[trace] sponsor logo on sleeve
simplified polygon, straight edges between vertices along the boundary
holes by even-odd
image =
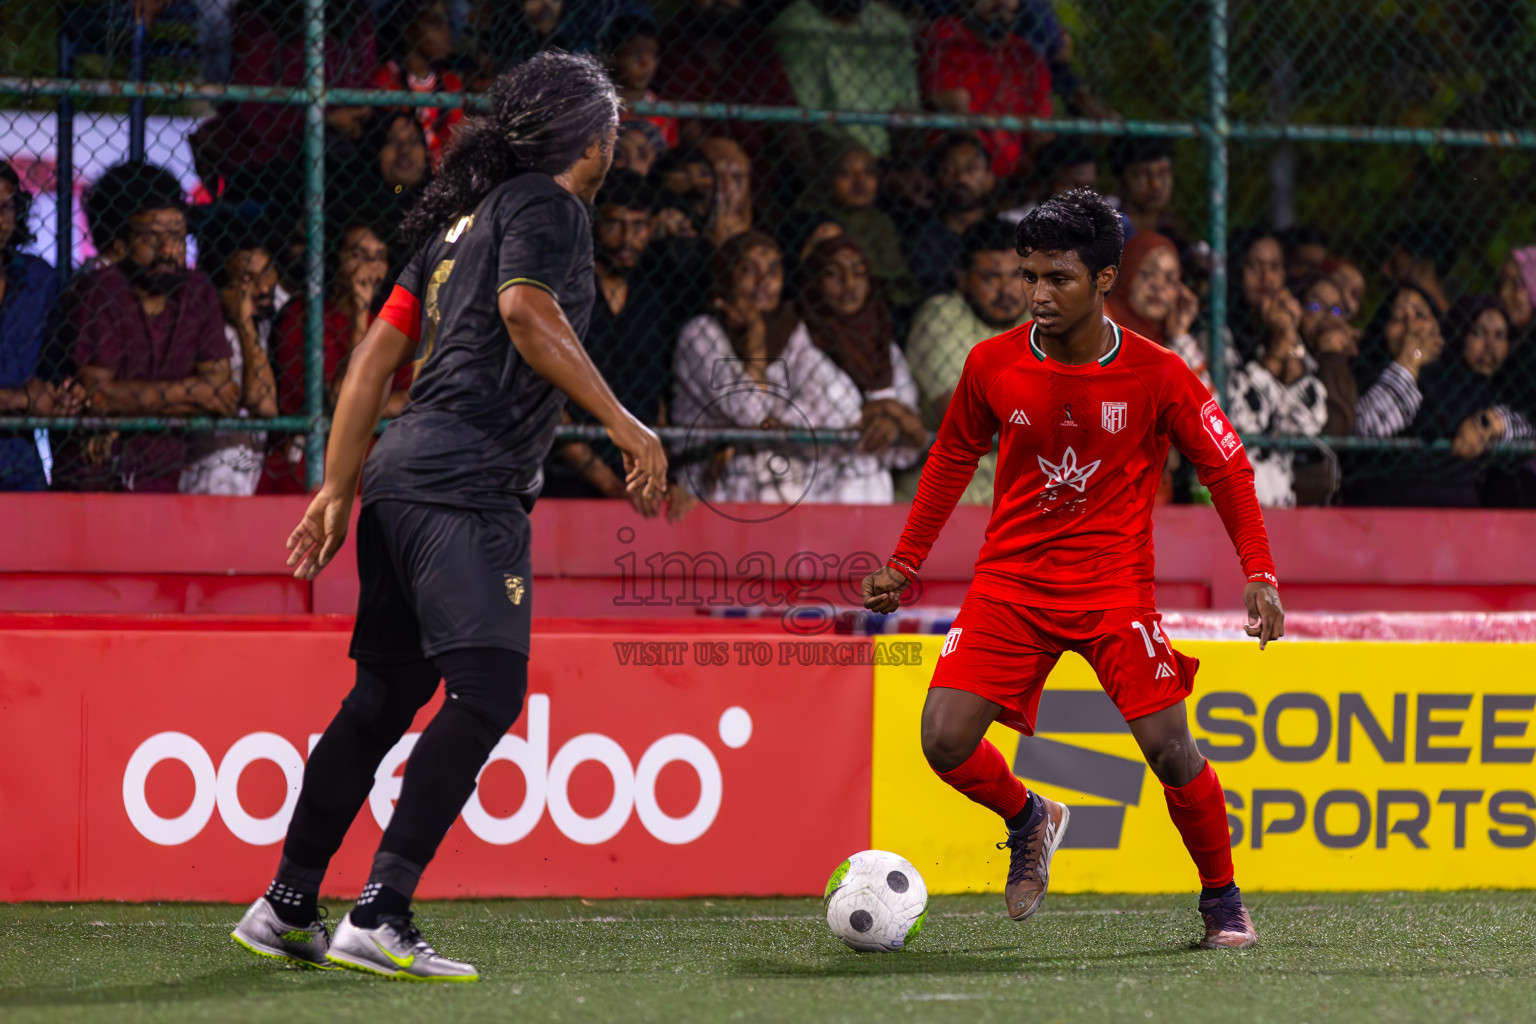
[[[1228,422],[1214,397],[1202,407],[1200,415],[1203,427],[1216,445],[1225,460],[1229,460],[1234,453],[1242,447],[1241,440]]]

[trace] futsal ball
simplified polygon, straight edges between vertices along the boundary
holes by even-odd
[[[892,952],[901,950],[920,934],[926,915],[928,894],[924,880],[906,859],[887,851],[869,850],[855,854],[836,867],[828,881],[824,898],[829,929],[852,949],[863,952]]]

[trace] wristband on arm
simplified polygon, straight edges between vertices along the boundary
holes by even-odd
[[[887,562],[886,566],[896,570],[908,578],[909,581],[916,581],[918,575],[916,569],[911,566],[908,562],[893,555]]]

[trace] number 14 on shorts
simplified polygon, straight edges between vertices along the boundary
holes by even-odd
[[[1160,644],[1167,653],[1169,660],[1173,658],[1173,652],[1156,621],[1151,622],[1150,630],[1140,620],[1132,620],[1130,627],[1139,632],[1149,658],[1156,659],[1162,657],[1155,645]],[[1154,678],[1174,677],[1176,674],[1172,666],[1165,662],[1160,664]]]

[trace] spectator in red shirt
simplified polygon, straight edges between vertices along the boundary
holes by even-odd
[[[389,273],[389,249],[370,224],[354,222],[345,225],[336,235],[336,245],[329,260],[331,285],[323,306],[323,347],[326,408],[333,408],[351,352],[362,339],[374,317],[384,280]],[[280,414],[287,416],[305,413],[305,342],[306,302],[301,294],[283,307],[274,329],[274,356]],[[257,493],[302,493],[307,489],[303,438],[282,435],[274,440],[268,462],[268,471]],[[388,418],[398,415],[404,408],[414,368],[412,363],[397,373],[383,415]]]
[[[598,44],[623,105],[623,121],[643,119],[659,128],[668,146],[675,146],[679,138],[678,118],[669,116],[645,116],[634,114],[632,108],[636,102],[654,102],[659,98],[651,87],[659,65],[659,25],[649,12],[626,11],[612,18],[603,28],[598,39]]]
[[[969,11],[940,18],[931,25],[924,38],[923,91],[939,109],[959,114],[1010,115],[1020,117],[1051,117],[1051,79],[1047,63],[1024,37],[1013,32],[1020,0],[969,0]],[[989,130],[981,133],[992,159],[993,173],[1003,177],[1027,169],[1026,135],[998,130]]]
[[[742,0],[692,0],[662,28],[660,59],[653,86],[658,95],[668,100],[790,107],[796,102],[777,51],[769,44],[763,32],[781,4],[746,3]],[[733,120],[712,121],[685,119],[679,124],[683,148],[695,148],[709,135],[727,135],[737,141],[752,158],[754,179],[762,183],[765,194],[777,194],[781,186],[778,163],[786,158],[808,165],[810,158],[810,135],[804,126]]]
[[[305,113],[303,107],[268,103],[229,104],[196,131],[191,140],[199,175],[210,193],[232,199],[254,199],[266,205],[290,207],[296,213],[303,194],[303,130]],[[288,0],[242,0],[233,18],[231,82],[241,85],[302,87],[304,83],[304,29],[302,5]],[[326,0],[325,81],[329,88],[369,88],[378,67],[371,12],[367,0]],[[337,148],[342,156],[360,139],[373,115],[371,108],[328,106],[325,113],[328,148]]]
[[[241,391],[230,375],[231,349],[225,336],[219,295],[206,277],[186,267],[186,208],[180,184],[169,172],[146,163],[111,169],[94,190],[102,207],[121,217],[104,226],[123,246],[124,258],[116,264],[83,275],[70,314],[71,355],[91,412],[112,416],[232,416],[238,404]],[[188,453],[187,438],[172,432],[113,434],[68,437],[56,450],[55,485],[64,489],[175,492]]]
[[[453,35],[447,5],[443,0],[398,0],[381,29],[381,41],[391,54],[378,71],[374,80],[379,88],[393,91],[432,92],[462,92],[465,86],[459,76],[445,66],[453,52]],[[415,107],[414,111],[435,169],[454,128],[465,116],[462,108]]]

